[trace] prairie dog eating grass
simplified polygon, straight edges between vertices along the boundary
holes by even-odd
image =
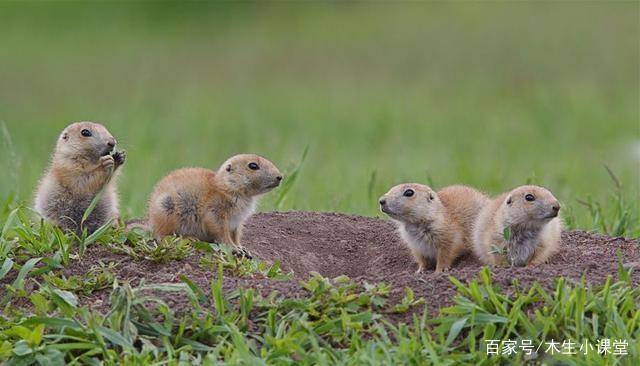
[[[125,152],[115,152],[116,140],[103,125],[92,122],[77,122],[66,127],[59,137],[52,157],[50,166],[41,180],[35,197],[35,210],[49,221],[63,229],[73,231],[79,234],[85,229],[91,233],[111,220],[117,220],[119,216],[118,201],[114,177],[126,160]],[[87,219],[82,223],[83,216],[95,197],[104,188],[103,195]]]
[[[528,185],[516,188],[508,193],[504,193],[493,199],[481,212],[474,226],[474,251],[477,257],[486,265],[506,264],[514,266],[537,265],[543,263],[559,250],[562,222],[559,216],[560,204],[551,192],[543,187]]]

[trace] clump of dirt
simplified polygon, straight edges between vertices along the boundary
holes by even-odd
[[[470,255],[460,259],[453,268],[444,274],[428,273],[418,275],[414,273],[417,267],[390,220],[333,213],[288,212],[257,214],[250,218],[245,227],[243,243],[253,256],[269,262],[280,261],[283,269],[295,273],[291,280],[279,281],[262,278],[239,278],[225,275],[223,287],[226,292],[239,287],[253,287],[265,297],[274,290],[288,297],[301,297],[305,292],[298,283],[307,278],[312,271],[330,278],[346,275],[360,283],[386,282],[392,286],[391,300],[398,300],[403,296],[405,287],[411,287],[418,296],[424,296],[431,312],[452,303],[456,289],[447,276],[453,276],[464,282],[475,278],[482,265]],[[578,281],[584,276],[589,284],[595,285],[603,283],[610,274],[616,277],[618,264],[617,251],[621,253],[623,263],[635,268],[631,278],[635,285],[640,283],[640,243],[636,240],[609,237],[582,231],[563,232],[560,253],[551,259],[549,263],[535,267],[492,269],[494,281],[508,291],[514,290],[512,282],[516,278],[522,287],[527,288],[536,280],[545,288],[551,288],[556,277]],[[83,275],[99,261],[118,263],[115,274],[118,279],[136,285],[143,281],[147,283],[179,283],[181,274],[187,276],[203,289],[208,289],[215,274],[199,265],[201,254],[197,254],[180,261],[168,263],[156,263],[145,260],[135,260],[127,255],[114,253],[104,246],[93,245],[89,248],[82,259],[72,264],[62,272],[66,275]],[[108,288],[81,299],[83,303],[99,309],[108,304]],[[178,309],[189,305],[183,294],[163,294],[163,299]]]

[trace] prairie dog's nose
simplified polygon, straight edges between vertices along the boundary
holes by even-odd
[[[559,203],[555,203],[554,205],[553,203],[552,210],[557,213],[557,211],[558,213],[561,207]]]
[[[277,176],[276,179],[278,181],[282,181],[283,177],[281,176]]]
[[[112,148],[114,148],[116,144],[116,140],[112,137],[107,140],[107,145]]]
[[[379,200],[379,204],[381,205],[385,205],[386,203],[386,199],[382,198]]]

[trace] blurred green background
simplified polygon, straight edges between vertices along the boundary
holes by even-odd
[[[61,128],[76,120],[95,120],[106,125],[129,155],[119,184],[125,216],[141,216],[154,182],[173,169],[184,166],[218,167],[228,156],[245,151],[262,154],[290,173],[307,145],[310,152],[282,208],[378,215],[375,200],[391,186],[404,181],[424,182],[439,187],[457,182],[473,185],[493,194],[530,181],[548,187],[563,201],[570,224],[589,229],[593,224],[588,210],[575,202],[590,196],[613,211],[612,182],[602,164],[608,164],[623,184],[623,191],[637,216],[640,185],[639,64],[640,11],[638,2],[350,3],[203,4],[199,3],[4,3],[0,4],[0,125],[4,124],[0,164],[0,199],[16,191],[19,199],[29,203]],[[278,193],[271,193],[264,198],[261,210],[272,210]]]

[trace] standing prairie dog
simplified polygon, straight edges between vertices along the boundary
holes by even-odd
[[[110,220],[117,220],[119,216],[118,205],[114,176],[120,166],[124,164],[126,156],[124,152],[114,152],[116,141],[106,128],[100,124],[92,122],[77,122],[66,127],[59,137],[48,169],[40,182],[35,199],[35,209],[46,219],[65,230],[70,230],[80,234],[85,228],[90,234]],[[84,223],[80,221],[94,198],[104,187],[105,189],[102,197]]]
[[[562,227],[562,223],[558,215],[561,205],[549,190],[538,186],[529,185],[518,187],[507,193],[502,194],[492,200],[480,213],[474,227],[474,251],[477,257],[485,264],[493,265],[500,264],[506,264],[514,266],[537,265],[542,263],[558,251]],[[507,233],[507,238],[505,238],[505,229],[509,229]]]
[[[441,272],[451,267],[456,258],[471,250],[471,226],[482,207],[488,202],[488,198],[483,194],[469,187],[458,185],[446,187],[438,192],[433,191],[430,187],[414,183],[397,185],[392,188],[384,195],[379,200],[381,211],[386,213],[398,223],[401,236],[408,246],[418,265],[417,273],[424,272],[429,262],[436,262],[435,272]]]
[[[201,168],[185,168],[174,171],[159,181],[150,197],[148,213],[149,224],[156,240],[160,240],[166,236],[174,234],[209,242],[240,245],[242,224],[254,211],[257,197],[278,186],[282,179],[282,174],[272,162],[260,156],[252,154],[241,154],[229,158],[217,171]]]

